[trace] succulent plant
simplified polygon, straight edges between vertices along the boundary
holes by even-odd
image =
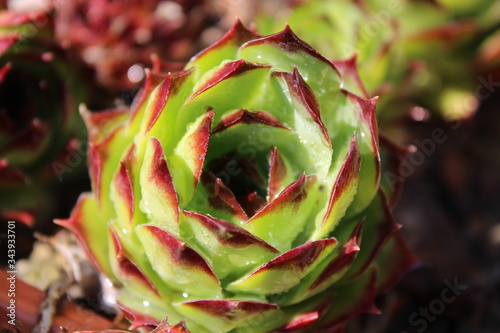
[[[189,332],[297,332],[309,329],[316,332],[342,327],[346,320],[360,313],[377,311],[373,303],[374,296],[395,282],[414,262],[397,231],[399,227],[391,216],[388,199],[380,187],[380,156],[375,111],[376,98],[364,99],[342,88],[343,77],[334,64],[297,37],[289,27],[274,35],[260,36],[246,29],[238,22],[222,39],[192,58],[182,72],[162,75],[148,72],[146,83],[129,110],[83,113],[89,134],[89,165],[93,192],[82,194],[69,219],[55,221],[74,232],[94,263],[120,290],[119,305],[134,327],[155,326],[165,317],[172,323],[184,322]],[[183,324],[174,326],[184,331]]]
[[[51,191],[50,186],[57,184],[60,170],[57,166],[69,168],[65,160],[78,149],[78,138],[84,136],[83,123],[77,113],[78,104],[83,100],[84,91],[83,86],[75,73],[76,64],[68,65],[65,52],[53,41],[53,27],[49,16],[44,13],[18,14],[3,10],[0,14],[0,196],[0,215],[5,218],[12,218],[27,222],[34,222],[37,211],[47,210],[50,205]],[[75,170],[75,164],[70,169]]]
[[[203,10],[204,0],[171,1],[159,0],[130,0],[126,1],[94,0],[90,1],[84,0],[60,1],[52,0],[56,10],[55,21],[57,37],[65,47],[79,53],[88,65],[95,69],[97,82],[114,94],[134,88],[142,78],[141,67],[151,66],[151,54],[158,54],[162,59],[172,61],[186,61],[197,49],[197,39],[207,24],[207,18]],[[133,65],[139,66],[128,72]]]
[[[356,63],[363,86],[359,84],[359,78],[352,75],[351,83],[348,88],[364,96],[382,95],[379,105],[379,118],[381,124],[408,113],[415,106],[423,107],[450,120],[456,120],[469,117],[476,109],[480,98],[474,93],[478,83],[476,76],[484,69],[479,58],[493,62],[491,53],[499,49],[493,47],[494,39],[487,43],[489,35],[499,26],[498,3],[492,0],[474,2],[458,1],[390,1],[370,0],[360,1],[350,0],[328,1],[307,0],[298,2],[288,1],[293,9],[280,15],[274,13],[260,14],[258,26],[263,33],[275,32],[286,21],[301,36],[309,40],[313,46],[328,57],[343,60],[337,64],[349,74],[354,74],[351,64]]]

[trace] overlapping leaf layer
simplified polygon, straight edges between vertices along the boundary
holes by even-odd
[[[157,324],[165,316],[173,323],[184,321],[190,332],[255,332],[319,330],[339,326],[347,319],[361,312],[374,311],[373,298],[376,292],[398,277],[413,262],[398,236],[387,242],[399,227],[391,217],[385,196],[379,188],[380,169],[378,136],[375,118],[375,99],[364,99],[341,88],[343,79],[335,65],[298,38],[288,27],[274,35],[260,37],[237,23],[221,40],[194,57],[181,73],[161,75],[149,72],[146,84],[129,111],[87,112],[83,114],[90,136],[89,161],[93,192],[83,194],[69,219],[56,221],[76,233],[94,263],[121,289],[120,306],[136,327]],[[379,255],[385,244],[389,246],[388,259]]]

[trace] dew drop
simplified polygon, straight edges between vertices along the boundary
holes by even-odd
[[[150,214],[151,212],[151,211],[148,206],[149,206],[147,202],[145,200],[141,199],[139,203],[139,208],[140,206],[141,211],[147,214]]]
[[[413,120],[421,122],[424,121],[428,120],[428,119],[430,116],[429,112],[427,109],[420,107],[417,106],[417,107],[412,108],[410,112],[410,115]]]
[[[139,82],[143,79],[145,74],[143,66],[140,64],[135,64],[128,69],[127,75],[130,81],[136,83],[134,82]]]

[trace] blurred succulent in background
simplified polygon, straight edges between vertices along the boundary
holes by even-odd
[[[306,1],[287,1],[293,9],[261,14],[257,25],[263,33],[275,32],[284,22],[288,22],[298,35],[310,41],[313,46],[332,59],[344,59],[336,65],[352,79],[346,83],[346,87],[365,96],[382,95],[379,104],[379,118],[382,127],[389,121],[413,111],[412,116],[419,121],[425,118],[427,109],[449,120],[458,120],[469,117],[474,113],[481,98],[475,91],[479,83],[477,75],[499,60],[498,46],[494,47],[493,34],[500,26],[500,4],[495,0],[469,1],[389,1],[371,0],[359,1],[349,0],[327,1],[310,0]],[[361,86],[352,68],[355,61],[359,69],[359,75],[365,87]]]
[[[208,23],[207,15],[203,8],[204,0],[131,0],[123,1],[101,0],[76,0],[66,1],[52,0],[56,11],[55,17],[56,35],[64,47],[77,52],[95,70],[97,82],[113,93],[129,90],[137,86],[143,77],[143,68],[151,66],[151,55],[156,54],[167,61],[185,61],[199,49],[198,40],[200,34]]]
[[[84,97],[84,86],[77,72],[78,62],[72,61],[70,66],[66,53],[53,41],[53,26],[49,16],[43,13],[20,14],[4,11],[0,13],[0,215],[4,218],[11,218],[29,223],[34,221],[36,214],[48,213],[56,203],[53,197],[55,186],[59,186],[63,177],[68,178],[78,173],[73,171],[86,166],[83,162],[69,166],[68,161],[73,162],[81,140],[85,135],[82,121],[77,112],[78,104],[82,102]]]
[[[381,171],[374,99],[364,99],[342,88],[343,77],[335,65],[297,37],[288,27],[277,34],[261,37],[237,23],[221,40],[192,58],[183,72],[163,75],[148,73],[145,85],[128,112],[115,110],[99,113],[83,113],[89,134],[89,165],[93,192],[82,194],[70,218],[56,222],[74,232],[94,263],[120,290],[119,305],[134,327],[155,326],[166,316],[171,323],[186,322],[171,329],[183,332],[268,332],[331,331],[342,327],[349,318],[365,312],[377,312],[373,300],[376,294],[390,286],[415,263],[396,230],[400,229],[391,216],[388,199],[379,185]]]

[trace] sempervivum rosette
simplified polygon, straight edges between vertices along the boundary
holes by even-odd
[[[65,158],[78,148],[78,142],[71,139],[83,136],[83,124],[77,113],[78,103],[82,102],[83,88],[74,71],[66,64],[66,55],[53,40],[53,28],[49,16],[44,13],[20,14],[4,11],[0,15],[0,209],[0,215],[28,222],[32,220],[32,213],[38,210],[47,209],[50,201],[49,189],[45,187],[52,180],[58,183],[59,171],[66,168],[74,171],[77,165],[68,166]]]
[[[204,0],[177,0],[173,1],[157,0],[133,0],[123,1],[101,0],[82,0],[62,1],[52,0],[57,11],[55,19],[57,37],[61,40],[64,46],[77,51],[86,62],[95,69],[97,82],[112,92],[128,90],[136,86],[137,82],[130,81],[127,77],[129,68],[134,65],[151,66],[150,57],[154,53],[169,61],[186,61],[197,49],[197,38],[207,24],[206,15],[202,9]]]
[[[257,332],[319,330],[342,326],[345,320],[359,313],[376,310],[373,304],[375,293],[393,283],[413,262],[400,238],[392,238],[386,251],[381,250],[398,228],[391,216],[383,192],[379,189],[380,167],[374,99],[363,99],[341,88],[342,78],[334,65],[297,37],[288,27],[274,35],[260,37],[237,24],[222,39],[193,58],[181,73],[161,76],[149,74],[145,86],[129,112],[117,111],[84,115],[90,135],[89,162],[93,191],[82,195],[69,219],[56,221],[75,233],[97,267],[107,275],[120,290],[119,305],[135,327],[157,324],[165,316],[172,323],[184,321],[189,332]]]

